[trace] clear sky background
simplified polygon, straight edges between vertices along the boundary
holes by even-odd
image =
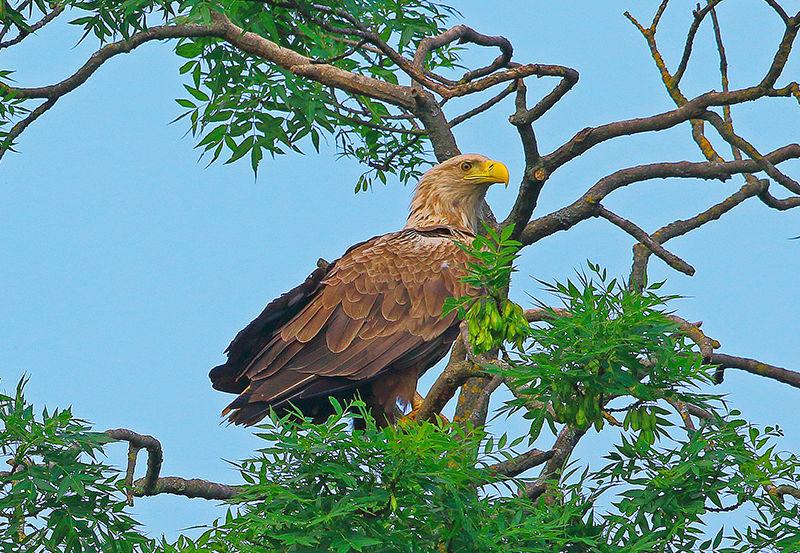
[[[5,155],[0,167],[0,388],[11,389],[22,374],[32,375],[27,397],[39,406],[73,406],[76,415],[93,421],[98,429],[125,427],[160,438],[165,450],[164,474],[235,483],[238,475],[226,461],[247,457],[259,443],[250,430],[220,425],[219,412],[232,397],[212,390],[206,376],[232,338],[269,300],[303,280],[319,257],[334,260],[353,242],[403,226],[412,189],[394,182],[354,196],[352,189],[362,169],[352,161],[336,159],[330,144],[320,153],[266,160],[255,180],[247,162],[204,168],[184,123],[166,124],[181,112],[173,99],[184,95],[173,43],[150,44],[110,61],[26,131],[17,146],[21,153]],[[687,296],[675,307],[688,320],[704,320],[704,329],[723,344],[723,352],[753,357],[788,368],[800,368],[798,330],[800,255],[800,221],[796,212],[778,213],[751,199],[723,219],[667,246],[697,268],[697,276],[683,277],[652,258],[652,278],[668,278],[667,291]],[[503,34],[514,42],[516,61],[566,64],[581,71],[581,83],[536,126],[542,151],[548,152],[585,126],[663,111],[672,108],[640,35],[622,15],[624,8],[649,23],[657,2],[507,0],[503,2],[455,1],[467,23],[487,34]],[[526,292],[545,298],[534,279],[566,279],[589,258],[623,277],[629,272],[632,239],[605,221],[592,220],[525,249],[513,285],[513,298],[527,305]],[[653,161],[701,160],[686,125],[666,132],[618,140],[599,147],[557,173],[543,192],[538,215],[564,206],[602,176],[622,167]],[[649,230],[700,211],[739,188],[741,178],[725,182],[684,180],[643,182],[610,196],[605,205]],[[783,29],[776,15],[758,0],[725,3],[720,11],[734,88],[755,83],[763,76]],[[51,85],[74,71],[97,46],[89,40],[74,48],[80,32],[62,22],[50,26],[0,57],[2,69],[13,68],[20,86]],[[797,408],[800,390],[730,370],[721,389],[746,416],[760,424],[781,424],[787,433],[781,447],[800,452]],[[794,100],[778,99],[733,108],[737,129],[763,151],[800,140],[800,108]],[[508,101],[456,129],[462,152],[476,151],[506,162],[516,183],[524,164],[516,133],[506,120],[513,107]],[[150,534],[175,536],[181,528],[212,521],[223,509],[212,502],[164,496],[138,500],[134,510]],[[710,25],[700,31],[684,92],[693,95],[720,86]],[[678,59],[694,2],[675,0],[662,24],[659,41],[673,69]],[[586,437],[575,458],[595,460],[609,447],[612,432]],[[491,190],[488,202],[504,217],[516,194],[512,188]],[[797,55],[778,84],[800,77]],[[124,446],[109,447],[111,462],[124,466]],[[555,80],[533,82],[530,94],[545,93]],[[800,8],[798,0],[783,0],[788,12]],[[797,178],[800,162],[782,166]],[[496,52],[480,52],[475,59],[492,59]],[[423,384],[429,385],[437,370],[430,371]]]

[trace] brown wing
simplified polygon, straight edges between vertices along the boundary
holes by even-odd
[[[262,419],[271,406],[279,410],[292,402],[313,417],[326,409],[328,396],[346,394],[394,369],[414,369],[421,373],[441,359],[454,339],[457,323],[454,313],[440,318],[444,298],[468,294],[468,287],[460,281],[466,266],[467,257],[453,242],[454,232],[444,226],[430,229],[409,229],[377,237],[352,248],[314,286],[307,279],[303,306],[289,317],[271,314],[270,305],[250,326],[254,327],[230,346],[228,362],[211,375],[216,387],[242,393],[226,409],[232,422],[250,424]],[[292,291],[281,297],[292,297]]]

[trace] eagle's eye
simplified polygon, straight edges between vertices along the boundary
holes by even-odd
[[[472,167],[472,163],[468,161],[463,161],[460,166],[463,171],[469,171]]]

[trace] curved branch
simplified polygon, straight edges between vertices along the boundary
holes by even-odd
[[[793,196],[782,199],[777,198],[770,194],[767,187],[765,187],[758,195],[759,199],[766,205],[771,208],[783,211],[797,207],[800,207],[800,196]]]
[[[148,453],[146,476],[137,482],[143,493],[149,495],[154,488],[158,479],[163,461],[163,453],[161,443],[152,436],[139,434],[127,429],[111,429],[104,432],[108,437],[116,441],[125,441],[129,443],[128,462],[126,474],[126,483],[130,486],[138,486],[133,481],[134,473],[138,454],[141,449],[146,449]]]
[[[112,441],[128,441],[129,447],[125,481],[128,487],[128,501],[132,505],[132,498],[168,494],[179,495],[191,498],[218,499],[228,499],[241,492],[242,487],[221,484],[200,479],[186,479],[178,477],[160,477],[160,472],[163,461],[163,451],[160,441],[153,436],[140,434],[128,429],[111,429],[104,432]],[[148,453],[146,473],[144,477],[134,481],[134,476],[138,454],[141,449],[146,449]]]
[[[436,36],[423,39],[419,44],[414,56],[412,63],[416,70],[420,72],[424,69],[425,61],[432,50],[440,48],[456,41],[460,44],[470,43],[490,47],[499,47],[501,54],[487,66],[470,71],[464,74],[459,82],[466,83],[476,78],[488,75],[498,69],[508,65],[513,54],[513,47],[507,38],[500,36],[490,36],[482,34],[465,25],[457,25],[448,30],[443,32]]]

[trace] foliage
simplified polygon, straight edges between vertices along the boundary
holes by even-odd
[[[185,111],[177,119],[188,118],[190,131],[198,139],[197,146],[212,162],[223,158],[227,164],[246,158],[256,172],[265,154],[271,156],[300,151],[309,145],[319,151],[322,138],[331,136],[341,156],[355,158],[371,168],[357,182],[356,190],[366,190],[376,179],[386,184],[388,175],[395,175],[404,183],[417,179],[429,158],[426,153],[427,139],[415,129],[412,116],[380,101],[329,89],[240,50],[216,38],[199,37],[179,40],[174,51],[185,60],[179,72],[186,77],[186,96],[175,100]],[[70,22],[102,44],[129,37],[156,24],[189,23],[211,23],[212,12],[224,12],[235,24],[305,56],[356,73],[372,76],[396,84],[400,69],[388,59],[354,47],[346,35],[334,29],[353,25],[339,14],[342,9],[401,53],[411,56],[422,38],[440,32],[455,10],[431,0],[329,0],[281,2],[242,0],[65,0],[61,3],[75,16]],[[6,4],[6,10],[0,13],[0,24],[12,23],[24,30],[50,10],[50,4],[41,0]],[[8,96],[0,98],[0,139],[17,119],[30,111],[30,103]],[[456,67],[458,60],[458,48],[448,47],[435,50],[427,61],[431,69]],[[1,80],[9,72],[0,72]],[[330,14],[319,11],[328,7]]]
[[[26,551],[67,550],[147,551],[152,547],[163,553],[292,551],[297,552],[330,551],[399,552],[425,551],[688,552],[748,553],[800,551],[799,506],[776,492],[782,484],[796,485],[800,477],[800,458],[775,449],[780,429],[751,426],[736,410],[727,411],[719,398],[688,389],[703,386],[708,372],[663,309],[669,297],[659,297],[654,286],[640,293],[618,287],[599,267],[589,266],[598,282],[582,275],[577,282],[546,287],[563,298],[566,313],[553,311],[545,324],[530,329],[527,352],[508,350],[510,364],[497,364],[490,369],[504,372],[517,397],[505,409],[520,410],[531,420],[547,419],[555,432],[565,421],[547,414],[547,403],[592,397],[601,413],[590,422],[598,431],[610,413],[624,410],[627,423],[619,428],[619,441],[600,468],[556,470],[543,481],[545,493],[532,500],[518,493],[529,480],[506,477],[495,465],[517,458],[519,444],[537,439],[541,425],[515,438],[504,434],[496,439],[481,428],[445,423],[406,423],[379,429],[360,401],[344,407],[333,400],[335,414],[319,425],[295,413],[279,419],[274,413],[257,432],[266,445],[238,466],[244,483],[225,517],[195,536],[153,544],[137,533],[135,524],[125,513],[116,473],[95,461],[81,461],[81,456],[97,454],[104,440],[67,411],[44,415],[40,424],[18,390],[15,398],[2,396],[4,454],[12,458],[13,474],[4,475],[0,511],[7,515],[0,537],[7,551],[18,550],[20,512],[27,518]],[[482,254],[494,248],[479,283],[501,285],[510,274],[513,255],[498,263],[503,235],[490,234],[472,250]],[[690,399],[708,409],[696,426],[681,428],[666,407]],[[727,530],[715,522],[714,514],[745,509],[758,514],[747,524],[739,523]],[[87,540],[81,549],[67,549],[60,533]],[[577,414],[566,422],[580,432],[593,432],[589,422],[580,427]],[[616,410],[608,406],[614,400],[629,404]],[[546,368],[557,361],[565,364],[562,371]],[[569,414],[566,404],[557,411]]]
[[[378,428],[360,403],[352,404],[350,414],[334,402],[338,414],[319,426],[290,415],[280,420],[273,416],[260,430],[259,436],[274,444],[259,450],[259,456],[241,463],[241,473],[248,485],[225,520],[194,540],[183,537],[165,551],[226,551],[235,552],[278,551],[301,552],[332,551],[404,552],[409,551],[539,551],[544,543],[574,544],[584,542],[582,537],[564,535],[563,528],[572,525],[589,532],[584,519],[589,506],[577,495],[561,508],[551,509],[519,497],[490,497],[475,490],[498,480],[475,455],[483,432],[427,423]],[[348,415],[364,422],[365,430],[351,431]]]
[[[667,412],[653,404],[659,400],[683,401],[706,407],[709,397],[696,392],[699,386],[711,382],[712,367],[704,364],[694,345],[665,310],[667,305],[676,296],[658,296],[657,291],[663,283],[652,284],[641,292],[630,289],[616,279],[609,279],[606,271],[589,262],[592,278],[584,273],[579,274],[577,284],[569,280],[565,283],[542,284],[563,303],[563,310],[557,311],[542,304],[547,320],[528,332],[530,352],[519,352],[511,366],[503,372],[519,392],[518,398],[508,404],[512,410],[523,408],[531,398],[551,405],[555,416],[541,415],[585,429],[593,424],[599,431],[606,422],[602,412],[606,402],[628,395],[635,403],[627,410],[623,426],[639,432],[639,439],[652,444],[661,431],[657,420]]]
[[[91,432],[85,421],[73,417],[70,409],[49,412],[45,409],[39,418],[23,397],[24,379],[13,396],[0,394],[0,452],[11,470],[0,472],[0,549],[5,552],[132,552],[149,550],[150,541],[138,532],[138,523],[124,512],[125,502],[118,471],[96,460],[107,440],[103,434]]]
[[[739,411],[732,411],[725,416],[715,416],[684,437],[672,439],[669,447],[655,448],[646,442],[629,440],[623,435],[621,443],[605,457],[610,463],[592,475],[602,489],[621,488],[615,507],[619,510],[606,516],[610,539],[617,543],[625,543],[642,535],[650,535],[666,551],[716,551],[730,553],[752,551],[800,551],[800,535],[797,531],[798,505],[787,507],[769,491],[774,482],[781,480],[796,482],[800,474],[800,460],[795,455],[775,453],[772,439],[782,436],[778,429],[768,427],[763,431],[741,419]],[[763,520],[742,532],[737,527],[727,536],[722,527],[712,539],[707,539],[703,516],[715,512],[732,511],[743,506],[753,508]]]
[[[529,329],[521,307],[507,298],[511,275],[514,271],[513,262],[517,257],[521,243],[511,238],[514,226],[510,225],[498,231],[484,223],[484,234],[476,237],[471,244],[456,242],[458,246],[476,260],[468,263],[468,274],[461,280],[483,292],[480,297],[465,296],[458,298],[447,298],[443,308],[443,315],[457,310],[459,318],[467,322],[471,346],[476,353],[484,353],[497,348],[504,342],[510,342],[522,349]]]

